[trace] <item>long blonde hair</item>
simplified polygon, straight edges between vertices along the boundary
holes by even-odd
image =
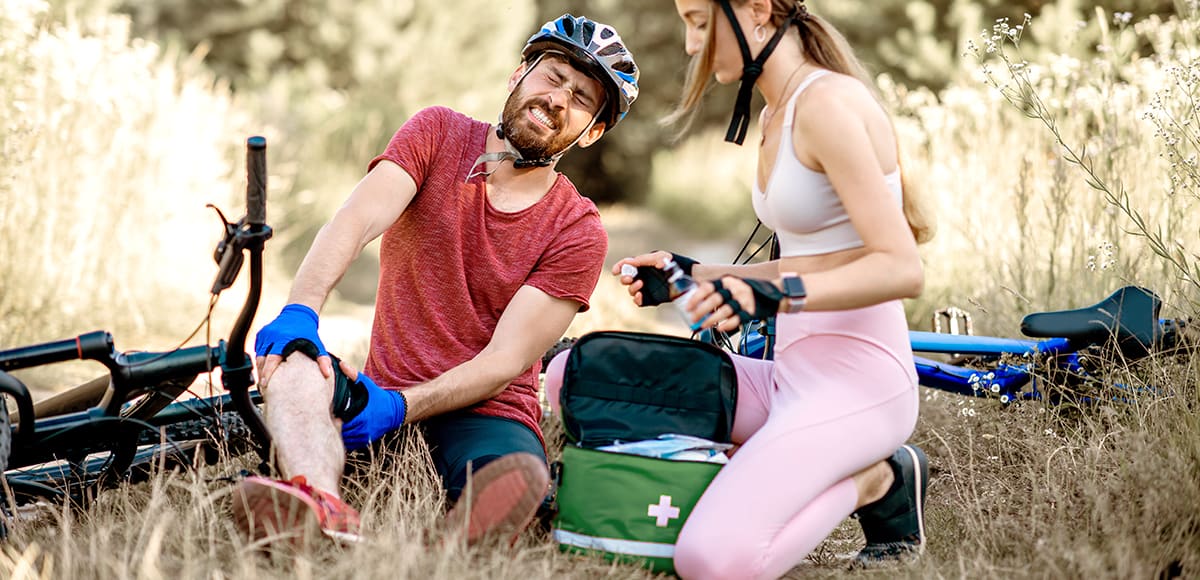
[[[801,47],[806,57],[820,67],[859,79],[882,105],[882,99],[873,80],[843,35],[825,19],[805,11],[806,17],[795,25],[801,29],[800,38]],[[718,18],[724,18],[718,7],[717,0],[710,0],[705,42],[700,52],[691,59],[680,101],[674,110],[662,120],[664,124],[679,125],[681,133],[686,131],[694,120],[700,104],[712,83],[716,22]],[[903,194],[903,212],[916,242],[923,243],[931,239],[935,231],[935,224],[919,199],[915,186],[909,182],[903,169],[897,136],[897,161],[901,174]],[[772,11],[770,21],[775,27],[782,27],[801,1],[791,0],[771,0]],[[730,0],[743,5],[748,0]],[[731,26],[737,26],[737,22],[730,22]]]

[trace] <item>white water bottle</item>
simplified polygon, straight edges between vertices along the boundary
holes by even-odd
[[[667,258],[664,263],[664,269],[668,282],[673,303],[693,332],[698,331],[708,316],[703,316],[700,320],[692,322],[686,307],[690,298],[698,288],[698,284],[679,267],[671,258]]]

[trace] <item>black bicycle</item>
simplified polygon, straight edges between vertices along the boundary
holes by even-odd
[[[218,295],[234,283],[249,255],[249,287],[242,309],[226,341],[159,352],[117,350],[110,332],[97,331],[58,341],[0,350],[0,466],[5,473],[3,509],[44,500],[85,506],[100,491],[123,482],[144,480],[157,468],[188,467],[201,460],[211,464],[221,456],[256,451],[266,465],[270,438],[256,406],[262,401],[254,387],[253,358],[246,353],[246,339],[261,298],[263,248],[273,231],[265,222],[266,170],[266,140],[258,136],[247,139],[247,188],[245,216],[233,224],[214,205],[225,232],[213,255],[219,267],[212,288],[208,315],[194,334],[209,323]],[[7,372],[73,360],[93,360],[108,369],[106,375],[35,404],[25,384]],[[225,394],[189,397],[189,387],[205,373],[210,378],[218,368]],[[16,415],[9,415],[8,398],[15,402]]]

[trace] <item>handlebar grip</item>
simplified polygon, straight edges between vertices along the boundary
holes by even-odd
[[[75,338],[23,347],[0,352],[0,371],[8,371],[74,360],[94,360],[103,362],[111,359],[114,347],[112,334],[104,331],[94,331]]]
[[[266,221],[266,186],[267,182],[266,159],[266,139],[261,136],[252,136],[247,139],[247,192],[246,196],[247,212],[247,223],[251,225],[264,225]]]

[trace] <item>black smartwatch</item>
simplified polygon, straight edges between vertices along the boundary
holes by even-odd
[[[781,312],[788,313],[796,313],[803,310],[806,302],[806,291],[803,282],[796,272],[781,272],[783,294],[788,299],[786,310],[781,309]]]

